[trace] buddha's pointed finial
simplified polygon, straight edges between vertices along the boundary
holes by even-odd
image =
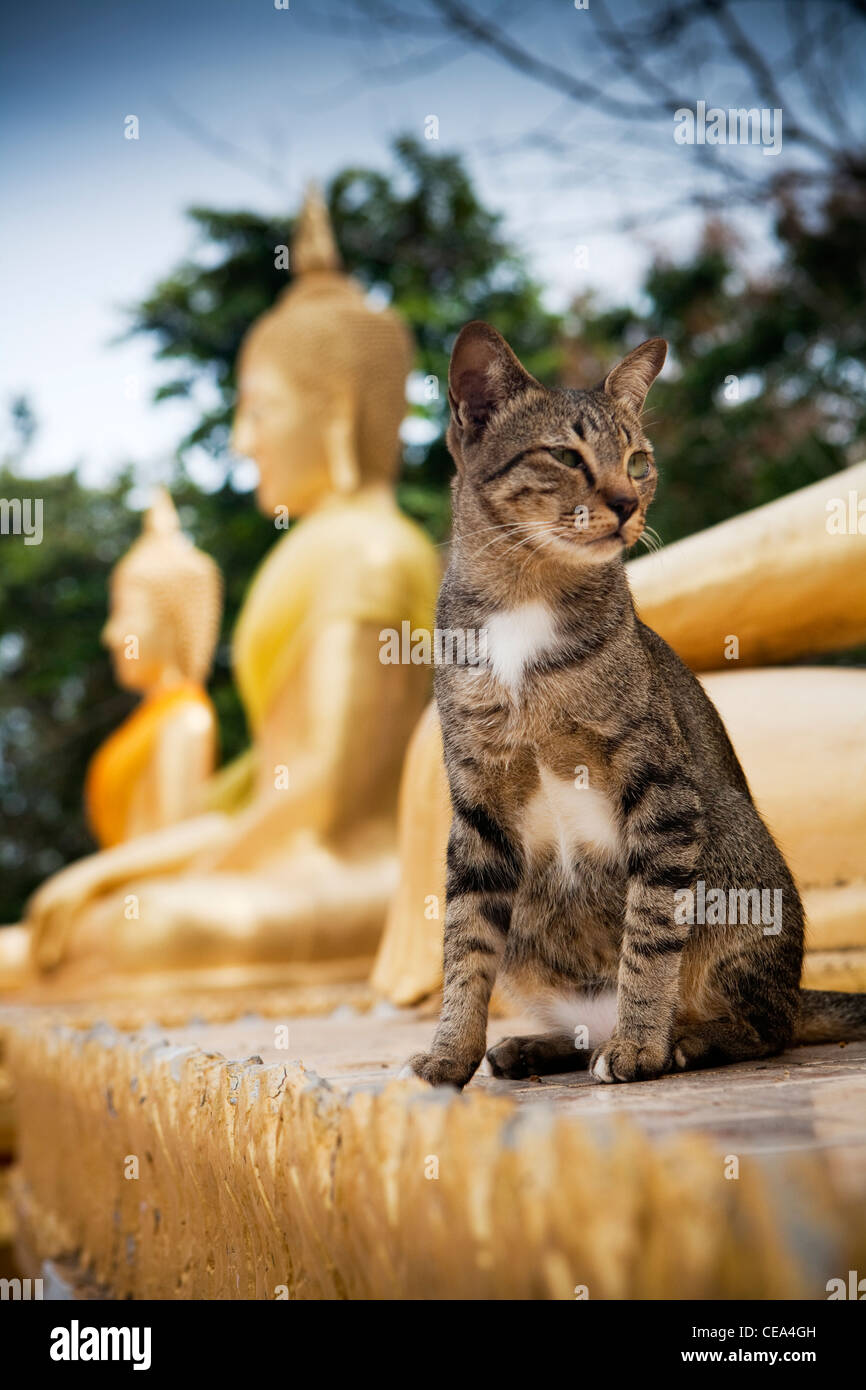
[[[143,527],[143,532],[147,535],[153,537],[163,537],[174,536],[181,532],[180,522],[172,500],[166,488],[160,487],[155,492],[152,504],[145,516]]]
[[[296,275],[304,275],[314,271],[337,272],[342,268],[327,205],[316,183],[309,183],[304,202],[295,227],[292,250],[292,266]]]

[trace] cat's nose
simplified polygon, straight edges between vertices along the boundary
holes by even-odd
[[[635,497],[623,494],[606,497],[606,505],[616,514],[620,527],[629,519],[636,509],[638,504]]]

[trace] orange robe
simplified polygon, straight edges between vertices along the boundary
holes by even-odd
[[[216,720],[211,701],[199,684],[189,681],[165,691],[147,696],[140,704],[100,747],[92,758],[86,775],[84,799],[88,825],[101,847],[106,848],[119,844],[128,838],[129,813],[134,795],[154,756],[158,738],[165,722],[187,704],[205,708],[215,727]]]

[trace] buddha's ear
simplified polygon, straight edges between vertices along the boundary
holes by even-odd
[[[661,338],[653,338],[645,342],[631,352],[609,372],[601,385],[601,389],[639,416],[642,411],[648,392],[664,363],[667,351],[667,342]]]
[[[324,430],[329,477],[334,491],[341,495],[350,495],[357,491],[361,484],[360,469],[355,441],[354,415],[348,403],[344,402],[342,407],[335,403],[325,424]]]
[[[449,402],[452,414],[453,429],[459,443],[474,442],[482,435],[492,417],[510,397],[538,383],[524,368],[500,333],[483,321],[472,321],[461,330],[454,345],[449,370]]]

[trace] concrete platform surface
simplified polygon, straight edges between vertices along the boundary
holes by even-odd
[[[596,1137],[606,1138],[613,1119],[626,1117],[648,1135],[659,1139],[683,1132],[698,1133],[726,1152],[772,1155],[795,1151],[826,1150],[839,1179],[866,1191],[866,1042],[795,1048],[774,1059],[667,1076],[656,1081],[613,1085],[600,1084],[583,1072],[513,1082],[478,1073],[464,1092],[507,1097],[521,1106],[551,1106],[562,1118],[574,1117]],[[266,1066],[296,1061],[342,1092],[377,1089],[397,1076],[409,1055],[428,1048],[436,1022],[413,1011],[381,1008],[364,1013],[341,1007],[327,1017],[255,1018],[153,1030],[172,1044],[220,1053],[230,1062],[258,1056]],[[512,1034],[535,1031],[531,1022],[516,1016],[490,1021],[488,1044]]]

